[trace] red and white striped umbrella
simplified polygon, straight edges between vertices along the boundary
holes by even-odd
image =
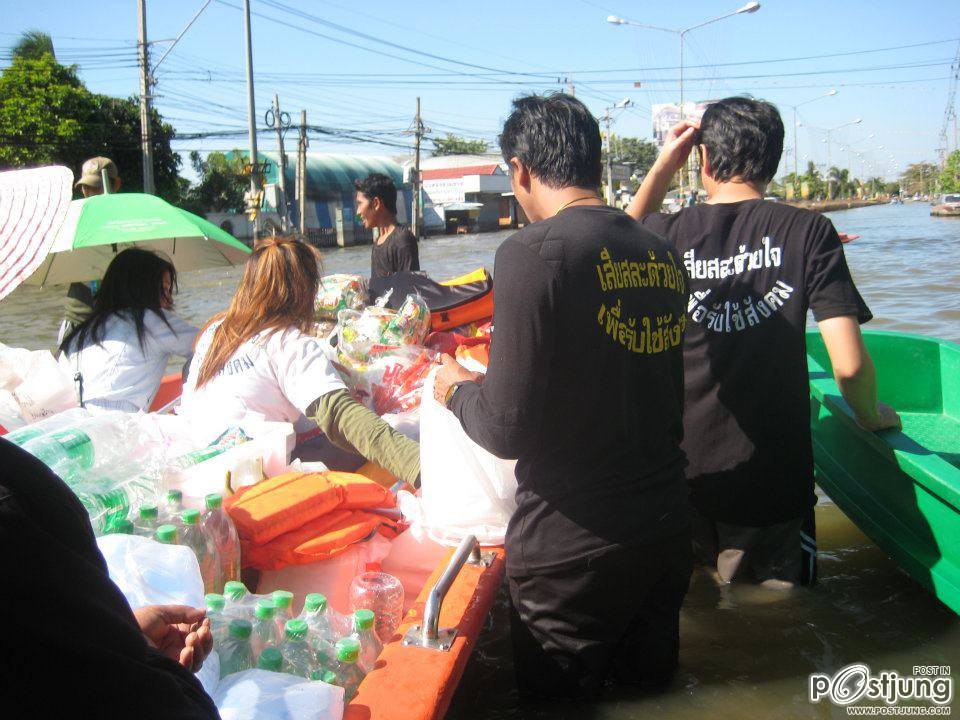
[[[0,301],[34,273],[46,258],[66,215],[72,196],[73,173],[67,167],[52,166],[41,168],[0,172]]]

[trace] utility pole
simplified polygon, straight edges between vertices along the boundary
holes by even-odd
[[[250,205],[248,209],[252,215],[253,239],[254,246],[258,239],[258,229],[257,212],[259,208],[259,167],[257,146],[253,67],[250,12],[250,0],[244,0],[244,20],[248,101],[248,132],[249,136],[251,173],[250,180]]]
[[[608,195],[608,205],[615,206],[615,199],[612,176],[612,148],[611,127],[611,114],[609,108],[603,117],[606,128],[606,143],[607,147],[606,160],[606,168]]]
[[[147,29],[145,0],[138,0],[138,28],[139,34],[138,49],[140,72],[140,108],[143,192],[147,194],[155,194],[153,166],[152,137],[150,118],[150,75],[147,36]]]
[[[307,173],[306,164],[306,151],[308,144],[308,139],[306,129],[306,109],[301,109],[300,127],[297,160],[297,191],[299,226],[301,238],[306,238],[306,177]]]
[[[280,212],[283,231],[289,230],[290,223],[287,200],[285,172],[287,163],[283,141],[283,132],[291,127],[291,121],[288,113],[281,112],[278,95],[275,93],[272,108],[265,114],[265,121],[268,127],[276,128],[279,160],[278,169],[278,182],[283,198],[283,207]]]
[[[421,174],[420,170],[421,144],[424,128],[421,118],[421,110],[420,99],[419,95],[416,99],[416,109],[414,135],[415,139],[415,149],[413,175],[413,188],[411,225],[412,233],[419,241],[422,228],[421,212]]]

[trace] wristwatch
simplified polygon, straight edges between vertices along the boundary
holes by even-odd
[[[460,381],[451,385],[448,389],[444,398],[444,407],[449,407],[450,402],[454,395],[457,390],[464,384],[468,382],[473,382],[468,380],[469,381]]]

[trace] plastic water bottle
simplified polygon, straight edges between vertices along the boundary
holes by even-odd
[[[115,523],[127,518],[133,508],[153,504],[156,500],[156,487],[151,479],[143,474],[117,480],[105,477],[95,481],[82,482],[75,489],[76,494],[86,508],[92,525],[96,533],[109,532]]]
[[[180,516],[183,510],[182,490],[174,489],[169,489],[166,494],[162,510],[164,520],[173,524],[178,524],[180,521]]]
[[[148,504],[140,506],[137,512],[137,520],[134,522],[135,534],[149,537],[153,536],[159,524],[159,507],[155,504]]]
[[[128,415],[124,413],[107,413],[91,416],[77,424],[48,433],[26,444],[56,442],[74,460],[83,472],[99,471],[125,460],[129,454],[130,438],[133,428]]]
[[[356,695],[358,687],[366,674],[358,664],[358,659],[361,648],[356,638],[350,637],[339,640],[336,645],[337,661],[335,672],[335,683],[344,689],[345,700],[350,700]]]
[[[279,645],[279,636],[275,620],[276,609],[271,600],[262,599],[257,602],[254,611],[253,631],[251,641],[254,657],[258,657],[265,647],[275,647]]]
[[[307,623],[300,619],[293,619],[286,622],[284,630],[284,638],[281,648],[283,659],[283,672],[308,679],[312,678],[315,671],[319,669],[316,660],[316,654],[311,650],[308,640],[308,630]]]
[[[155,536],[156,541],[164,544],[179,545],[179,531],[177,527],[173,525],[165,524],[158,527]]]
[[[222,496],[218,494],[210,494],[205,497],[206,511],[203,515],[201,523],[205,533],[213,540],[219,558],[218,577],[216,583],[217,589],[222,589],[227,582],[239,580],[241,567],[240,560],[240,544],[237,532],[233,522],[222,506]]]
[[[230,674],[253,668],[254,660],[251,643],[252,626],[250,622],[245,620],[232,620],[229,626],[228,636],[218,653],[220,658],[221,670],[221,679]]]
[[[365,609],[373,611],[376,617],[375,631],[381,642],[386,643],[390,641],[399,625],[403,614],[404,598],[403,586],[398,579],[386,573],[378,572],[367,572],[356,576],[351,584],[349,596],[350,608],[354,610]]]
[[[42,462],[69,486],[74,487],[78,485],[84,477],[84,472],[71,449],[56,439],[49,433],[26,441],[23,446],[24,449]]]
[[[292,592],[285,590],[275,590],[270,597],[274,604],[276,611],[275,620],[278,626],[278,634],[283,637],[287,621],[293,619],[292,607],[294,596]]]
[[[60,429],[75,425],[89,418],[89,411],[83,408],[78,407],[68,409],[44,419],[10,432],[3,438],[19,446],[23,446],[28,441]]]
[[[314,651],[321,660],[326,663],[333,663],[336,658],[335,648],[334,644],[336,640],[328,615],[329,611],[326,597],[319,593],[311,593],[306,596],[303,609],[300,618],[306,622],[309,632],[308,639]]]
[[[212,634],[214,639],[215,646],[220,647],[228,635],[230,619],[225,615],[226,600],[224,596],[216,593],[210,593],[205,596],[206,616],[210,621]]]
[[[215,547],[212,541],[203,531],[200,525],[200,512],[196,509],[187,509],[182,512],[180,517],[183,524],[182,543],[192,549],[197,558],[204,583],[205,592],[213,592],[216,581],[218,568],[218,560]]]
[[[240,581],[230,581],[225,584],[223,593],[226,599],[225,614],[231,619],[246,619],[248,620],[252,618],[252,596],[244,584]]]
[[[272,647],[266,647],[261,653],[256,664],[259,669],[275,672],[283,672],[283,658],[280,649]]]
[[[376,660],[382,649],[382,645],[374,630],[375,616],[373,610],[361,609],[354,612],[354,633],[350,636],[356,639],[360,645],[358,664],[365,674],[374,669]]]
[[[122,519],[111,525],[113,526],[107,531],[114,534],[123,534],[134,535],[134,525],[129,519]]]

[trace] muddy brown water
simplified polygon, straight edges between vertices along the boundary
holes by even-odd
[[[912,580],[850,522],[824,495],[817,508],[821,582],[814,588],[775,593],[748,584],[719,588],[704,574],[696,572],[681,617],[681,667],[672,689],[656,696],[614,690],[601,702],[587,706],[520,703],[513,685],[505,595],[501,593],[462,680],[447,717],[453,720],[528,718],[674,719],[809,718],[848,717],[845,709],[807,699],[808,676],[814,672],[833,673],[849,663],[864,662],[875,672],[889,669],[908,676],[916,665],[945,665],[960,670],[960,627],[957,617]],[[862,235],[846,247],[846,255],[861,292],[875,316],[869,327],[924,334],[960,343],[960,218],[931,217],[925,202],[854,209],[829,214],[840,231]],[[0,303],[0,343],[37,349],[53,345],[59,320],[64,289],[21,288]],[[436,278],[448,278],[482,265],[492,268],[495,251],[508,232],[482,235],[429,238],[421,244],[421,266]],[[182,274],[176,311],[197,324],[226,306],[240,274],[236,268]],[[326,272],[369,272],[370,247],[329,250],[325,253]]]

